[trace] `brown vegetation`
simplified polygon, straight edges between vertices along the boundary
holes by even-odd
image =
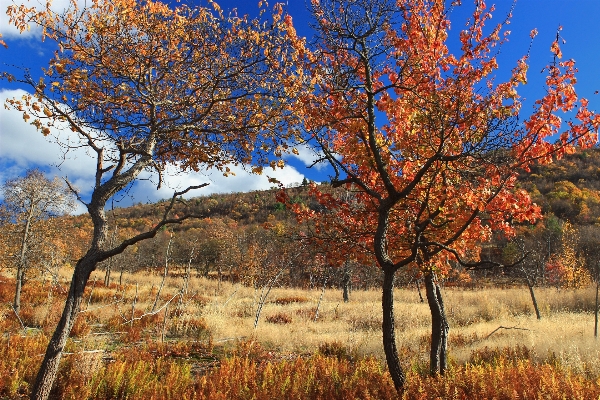
[[[168,277],[155,314],[150,313],[162,276],[158,273],[124,273],[123,285],[103,286],[102,272],[97,271],[85,291],[84,304],[68,343],[52,398],[61,399],[193,399],[302,398],[321,399],[366,398],[397,399],[392,382],[383,365],[384,357],[380,342],[380,292],[373,290],[352,292],[348,303],[343,303],[341,290],[327,288],[321,303],[318,321],[314,322],[314,314],[322,289],[304,290],[275,287],[264,305],[262,321],[255,330],[253,326],[259,291],[250,287],[193,276],[189,283],[189,294],[178,297],[183,278],[175,273]],[[597,398],[600,393],[596,380],[600,377],[600,349],[593,336],[594,291],[590,288],[573,290],[538,288],[538,300],[545,316],[540,322],[535,317],[526,287],[467,290],[459,288],[444,289],[450,326],[450,369],[444,378],[428,377],[427,352],[429,345],[430,314],[426,304],[420,303],[417,292],[412,288],[396,289],[397,326],[399,349],[409,371],[404,399],[466,398],[565,398]],[[0,278],[0,297],[4,295],[0,315],[0,327],[4,333],[0,343],[0,398],[15,399],[26,396],[55,322],[69,270],[62,269],[58,283],[34,281],[24,287],[23,328],[9,306],[15,281],[7,275]]]

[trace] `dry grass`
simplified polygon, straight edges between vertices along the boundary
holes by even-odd
[[[243,340],[254,340],[272,351],[284,353],[314,353],[322,344],[337,342],[344,344],[349,353],[359,356],[374,356],[383,361],[381,338],[381,296],[378,290],[352,292],[348,303],[343,303],[341,290],[327,289],[320,305],[318,317],[315,322],[315,313],[321,293],[320,288],[311,291],[296,289],[273,288],[262,310],[257,329],[253,327],[261,290],[202,278],[193,277],[179,317],[171,316],[171,323],[181,327],[167,331],[176,340],[178,331],[185,337],[185,320],[203,320],[215,344],[227,346]],[[472,353],[485,348],[501,348],[525,345],[541,360],[555,358],[576,370],[595,378],[600,376],[600,346],[593,336],[593,318],[594,292],[592,288],[577,290],[557,290],[553,288],[537,288],[536,293],[542,314],[542,320],[536,320],[527,287],[502,289],[468,290],[449,288],[444,290],[445,302],[450,324],[450,359],[459,365],[468,361]],[[395,298],[396,325],[398,344],[414,363],[426,363],[430,328],[430,315],[427,303],[420,303],[415,289],[396,289]],[[125,291],[121,292],[115,288],[95,287],[90,306],[98,321],[119,317],[122,325],[123,317],[114,313],[115,307],[104,307],[93,300],[114,301],[115,296],[123,298],[118,307],[128,316],[137,283],[138,299],[135,309],[149,313],[162,277],[155,274],[124,275]],[[183,278],[167,278],[159,306],[169,299],[182,287]],[[163,324],[162,315],[148,326]],[[176,299],[169,308],[174,311]],[[98,272],[97,282],[102,280]]]
[[[152,313],[162,276],[149,273],[123,274],[123,285],[103,286],[103,272],[97,271],[92,275],[83,303],[83,309],[66,350],[72,354],[65,359],[76,364],[82,376],[91,376],[101,362],[123,347],[165,341],[172,346],[182,343],[201,343],[208,349],[217,348],[219,354],[239,348],[240,343],[256,343],[269,354],[290,355],[322,354],[350,360],[370,356],[383,362],[384,356],[381,341],[381,296],[379,291],[353,291],[347,304],[343,302],[341,290],[327,289],[319,305],[321,290],[273,288],[264,306],[256,330],[254,324],[261,290],[193,276],[186,295],[177,296],[184,282],[181,276],[167,278],[155,308],[156,313]],[[452,364],[456,366],[472,362],[480,355],[508,348],[526,348],[529,361],[553,363],[594,381],[600,377],[600,346],[593,336],[594,289],[571,291],[540,287],[536,292],[543,320],[536,320],[527,287],[505,289],[466,290],[451,288],[443,291],[451,329],[449,355]],[[396,289],[395,296],[397,340],[403,363],[415,371],[423,370],[427,363],[430,327],[430,315],[427,303],[421,303],[415,289]],[[60,286],[31,281],[27,283],[23,298],[22,319],[28,329],[28,337],[40,331],[50,334],[62,308],[68,271],[62,271]],[[0,277],[0,328],[6,335],[23,336],[23,331],[10,306],[12,285],[9,277]],[[14,393],[25,390],[15,386]],[[320,313],[315,321],[317,306]]]

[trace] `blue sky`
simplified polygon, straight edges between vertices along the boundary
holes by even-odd
[[[600,0],[520,0],[516,3],[510,25],[506,28],[511,31],[509,42],[502,47],[499,62],[501,71],[497,78],[505,78],[515,64],[516,60],[526,53],[529,46],[529,33],[535,27],[539,32],[533,44],[528,75],[529,83],[519,91],[529,101],[524,104],[523,111],[527,114],[533,100],[543,95],[544,74],[539,72],[551,60],[550,45],[555,37],[558,26],[562,26],[561,37],[567,42],[561,45],[564,57],[574,59],[579,70],[577,90],[578,94],[589,99],[591,109],[600,110],[600,95],[593,94],[600,89],[600,26],[597,21],[600,16]],[[23,121],[20,114],[0,107],[0,183],[24,173],[28,168],[39,167],[47,171],[49,177],[57,176],[68,176],[86,195],[91,187],[95,162],[83,151],[70,154],[67,160],[62,160],[60,148],[48,141],[32,127]],[[147,202],[169,197],[173,189],[208,181],[210,185],[194,195],[222,192],[246,191],[271,187],[265,176],[251,176],[238,167],[236,177],[225,178],[218,174],[204,173],[174,176],[170,181],[170,186],[157,192],[151,181],[143,181],[136,185],[129,196],[124,196],[121,205],[127,205],[133,202]],[[50,43],[42,43],[36,29],[19,36],[8,24],[8,17],[0,14],[0,30],[10,49],[0,48],[0,70],[13,70],[12,65],[30,68],[32,75],[37,76],[52,56],[53,49]],[[326,170],[306,169],[313,157],[309,150],[302,150],[299,157],[288,158],[288,167],[276,172],[268,171],[267,175],[276,177],[286,184],[301,181],[303,177],[318,181],[327,179]],[[292,16],[299,35],[312,37],[305,0],[287,0],[286,9]],[[452,12],[452,34],[458,34],[467,20],[473,8],[473,0],[463,0],[463,5]],[[238,14],[256,15],[258,0],[247,1],[223,0],[218,2],[224,11],[238,8]],[[23,88],[0,80],[0,101],[23,94]],[[512,4],[511,0],[497,0],[493,23],[503,21]],[[0,0],[0,10],[4,11],[9,4],[27,0]],[[68,0],[53,0],[55,9],[63,8]],[[187,1],[191,4],[206,4],[206,1]],[[487,1],[488,7],[495,2]]]

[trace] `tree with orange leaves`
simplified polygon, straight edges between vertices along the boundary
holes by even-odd
[[[592,276],[589,270],[586,266],[586,261],[585,257],[577,252],[577,246],[580,241],[579,231],[567,220],[562,226],[561,239],[561,248],[560,252],[552,256],[548,261],[546,265],[546,270],[550,283],[557,285],[559,287],[574,289],[589,286],[592,282]]]
[[[209,0],[211,7],[191,8],[183,4],[173,8],[159,1],[97,0],[80,9],[78,1],[73,0],[64,12],[56,13],[47,6],[39,9],[14,5],[7,8],[11,23],[23,31],[31,23],[42,28],[43,39],[55,42],[58,49],[41,79],[35,81],[26,70],[22,77],[7,77],[29,86],[33,94],[7,101],[9,107],[22,111],[24,120],[29,121],[45,135],[51,134],[53,127],[72,130],[70,137],[61,132],[58,138],[66,148],[86,146],[96,159],[95,180],[90,200],[85,202],[75,187],[71,187],[90,214],[94,231],[90,248],[77,263],[62,316],[51,339],[31,393],[31,399],[47,399],[56,375],[62,352],[80,307],[83,291],[91,273],[99,263],[124,251],[127,247],[154,236],[164,225],[181,222],[194,216],[176,210],[178,197],[206,185],[193,186],[176,193],[166,205],[161,220],[148,230],[111,245],[108,240],[109,232],[105,206],[114,195],[132,184],[144,171],[152,174],[160,188],[166,166],[173,165],[183,171],[215,168],[228,175],[232,164],[252,165],[253,172],[260,172],[265,165],[278,166],[273,158],[286,150],[288,136],[293,133],[295,97],[305,81],[295,64],[303,49],[303,42],[296,36],[290,17],[284,15],[281,6],[255,20],[234,15],[224,16],[217,4]]]
[[[595,143],[600,118],[588,109],[586,100],[578,98],[574,89],[575,69],[573,60],[562,61],[558,40],[551,47],[555,61],[547,67],[546,94],[536,102],[534,112],[525,120],[520,119],[519,85],[526,83],[527,56],[518,60],[508,81],[498,82],[496,78],[498,47],[505,41],[504,22],[484,34],[484,26],[492,16],[482,0],[476,0],[473,14],[460,36],[460,48],[455,55],[449,50],[448,39],[450,26],[448,2],[443,0],[312,0],[312,11],[318,32],[317,48],[307,62],[316,89],[304,97],[307,139],[322,151],[323,157],[334,169],[333,186],[345,186],[355,194],[347,200],[320,191],[314,184],[310,190],[327,212],[296,208],[298,219],[310,222],[315,235],[312,240],[337,248],[331,255],[353,253],[359,256],[374,257],[383,273],[383,344],[388,366],[396,388],[401,391],[406,381],[397,353],[394,329],[393,287],[396,272],[415,268],[425,275],[432,318],[431,373],[443,373],[446,367],[445,350],[448,328],[436,276],[446,274],[454,262],[471,269],[493,265],[491,261],[481,260],[478,244],[490,238],[492,232],[514,233],[512,222],[532,221],[540,217],[540,211],[525,191],[514,188],[518,171],[536,162],[547,162],[578,145],[588,147]],[[560,114],[573,113],[564,131]],[[553,144],[545,140],[556,135],[559,139]]]

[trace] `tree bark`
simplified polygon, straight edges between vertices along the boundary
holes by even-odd
[[[595,307],[595,318],[594,333],[594,337],[597,338],[598,336],[598,323],[599,303],[599,299],[600,281],[597,277],[596,280],[596,286]]]
[[[444,374],[447,368],[447,342],[449,327],[445,313],[440,287],[433,272],[425,274],[426,295],[431,313],[432,328],[431,339],[430,362],[430,371],[431,375]]]
[[[41,400],[48,399],[59,368],[62,353],[73,325],[80,309],[85,287],[91,273],[94,269],[97,263],[93,257],[89,254],[80,260],[76,265],[70,287],[61,318],[47,348],[46,352],[34,384],[30,397],[33,400]]]
[[[349,294],[351,278],[349,268],[346,266],[344,269],[344,273],[342,281],[343,289],[343,301],[345,302],[349,302]]]
[[[20,261],[17,268],[15,293],[13,305],[14,311],[18,316],[20,314],[21,294],[22,290],[22,286],[24,278],[24,268]]]
[[[394,282],[394,277],[395,271],[386,269],[384,272],[382,300],[383,318],[382,328],[383,334],[383,344],[387,365],[395,387],[400,395],[403,391],[406,378],[405,374],[400,364],[395,341],[394,318],[394,300],[393,296]]]
[[[528,279],[527,283],[532,301],[536,315],[537,319],[540,320],[541,320],[541,315],[537,302],[534,291],[534,287]]]
[[[22,238],[21,245],[20,254],[17,268],[16,281],[15,294],[13,307],[16,314],[20,315],[21,293],[24,279],[27,247],[27,242],[32,219],[35,208],[34,202],[29,207],[27,215],[26,222]]]
[[[112,266],[112,259],[114,258],[110,258],[108,262],[106,267],[104,281],[104,285],[105,287],[109,287],[110,283],[110,278]]]

